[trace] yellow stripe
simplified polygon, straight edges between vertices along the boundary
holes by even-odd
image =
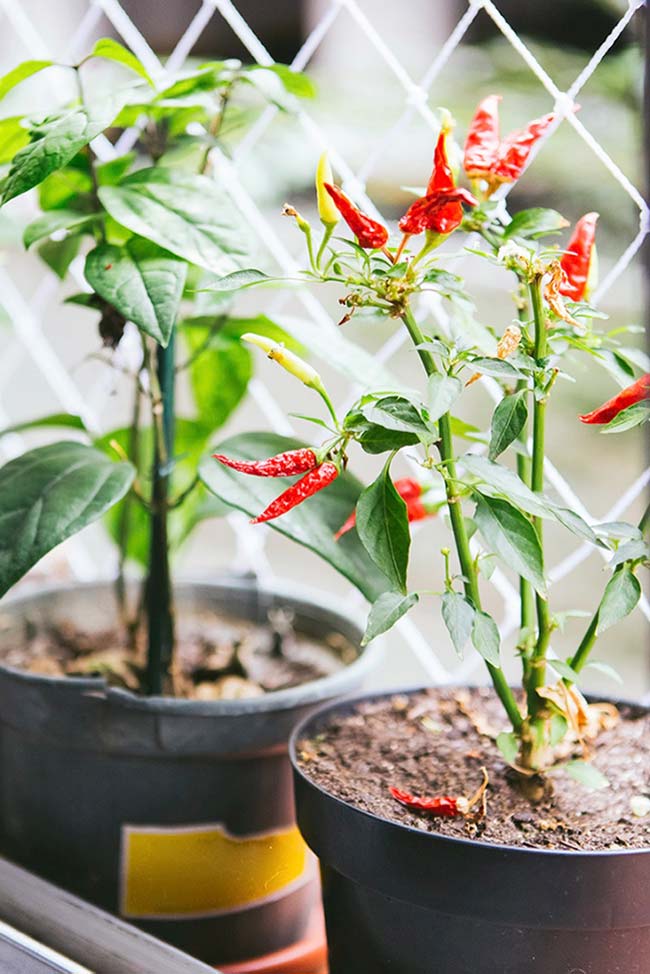
[[[122,868],[121,913],[128,917],[178,917],[229,912],[248,907],[274,896],[304,876],[308,861],[308,850],[296,828],[239,837],[232,836],[220,825],[181,828],[146,828],[124,826],[122,838]]]

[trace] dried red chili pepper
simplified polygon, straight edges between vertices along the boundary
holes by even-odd
[[[263,512],[251,521],[252,524],[261,523],[279,517],[300,504],[305,500],[333,482],[339,474],[339,469],[333,462],[327,461],[315,467],[303,477],[272,501]]]
[[[408,522],[414,522],[432,515],[436,512],[424,505],[420,499],[423,492],[422,486],[412,478],[401,478],[394,482],[395,489],[406,504]],[[337,540],[356,526],[356,511],[353,511],[339,530],[334,534],[334,539]]]
[[[459,799],[449,796],[419,797],[390,786],[390,792],[394,799],[404,806],[417,811],[421,811],[444,817],[455,817],[462,813],[459,807]]]
[[[644,375],[595,410],[579,417],[582,422],[588,424],[606,424],[616,417],[621,411],[636,403],[650,399],[650,373]]]
[[[501,96],[490,95],[480,103],[469,128],[464,150],[464,159],[463,164],[466,174],[472,179],[483,179],[488,183],[487,196],[491,194],[502,182],[513,182],[519,178],[527,162],[534,145],[555,119],[555,113],[550,113],[532,121],[523,129],[512,132],[501,141],[499,134],[498,104]]]
[[[307,472],[318,465],[318,459],[314,451],[308,448],[303,448],[282,453],[267,459],[256,461],[237,460],[218,453],[212,456],[223,464],[239,472],[255,476],[270,477],[287,477]]]
[[[388,242],[388,230],[380,223],[369,217],[357,208],[347,196],[338,188],[328,183],[323,183],[325,188],[331,197],[346,223],[355,235],[360,246],[365,249],[380,249]]]
[[[560,263],[564,277],[559,289],[561,294],[574,300],[579,301],[588,298],[595,256],[595,238],[596,224],[599,214],[594,211],[583,216],[576,224],[565,253],[561,256]]]

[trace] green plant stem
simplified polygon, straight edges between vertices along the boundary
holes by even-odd
[[[524,576],[519,577],[521,642],[523,655],[524,678],[528,677],[528,658],[532,652],[534,637],[535,613],[535,600],[532,585]],[[531,488],[532,470],[531,461],[527,450],[528,422],[526,422],[519,434],[518,438],[525,452],[518,452],[516,458],[517,473],[527,487]],[[518,316],[523,328],[527,319],[527,308],[522,295],[522,299],[517,308]],[[526,379],[522,379],[517,384],[516,388],[517,392],[527,391],[528,383]]]
[[[546,680],[546,655],[548,650],[552,628],[548,600],[536,592],[535,599],[537,618],[537,640],[529,663],[526,684],[529,718],[533,727],[540,731],[538,715],[545,705],[536,690],[544,685]],[[531,489],[537,493],[542,493],[544,485],[545,431],[546,397],[540,398],[534,395],[533,416],[533,436],[531,482]],[[542,296],[542,279],[539,275],[528,285],[533,313],[535,336],[534,356],[538,364],[547,356],[547,329]],[[534,517],[533,522],[543,550],[543,521],[541,517]]]
[[[320,266],[323,255],[335,228],[336,224],[329,223],[324,225],[324,230],[322,239],[316,256],[315,263],[317,270]]]
[[[146,687],[148,693],[154,695],[163,693],[168,682],[174,644],[174,612],[169,559],[168,518],[171,471],[170,465],[174,455],[174,333],[166,349],[156,345],[155,353],[148,349],[147,362],[150,383],[154,437],[154,454],[152,466],[152,507],[149,562],[146,584],[146,609],[148,640]]]
[[[481,603],[477,571],[471,552],[464,518],[458,495],[457,476],[451,428],[450,414],[446,412],[438,421],[440,437],[439,450],[445,469],[445,485],[449,512],[456,549],[464,581],[465,593],[477,610],[481,611]],[[517,702],[501,668],[486,663],[496,692],[504,707],[515,731],[519,730],[523,723]],[[402,319],[415,346],[419,346],[426,342],[409,306],[405,306]],[[425,370],[429,376],[437,372],[435,359],[427,349],[417,348],[418,354]]]
[[[135,498],[130,491],[123,500],[118,522],[118,549],[119,555],[118,572],[115,585],[118,605],[123,625],[128,635],[130,645],[133,640],[133,627],[128,618],[125,581],[125,566],[128,555],[128,541],[132,517],[132,508]],[[135,376],[132,418],[129,433],[128,457],[138,471],[140,456],[141,389],[139,376]]]

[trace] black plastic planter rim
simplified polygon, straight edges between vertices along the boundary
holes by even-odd
[[[434,831],[428,832],[367,811],[337,797],[325,789],[306,774],[298,760],[297,753],[298,742],[309,735],[309,728],[313,732],[326,723],[329,716],[336,712],[350,712],[357,704],[388,698],[397,694],[409,696],[423,691],[452,688],[453,684],[445,684],[444,687],[428,686],[412,686],[378,690],[360,694],[355,694],[333,702],[328,702],[303,718],[293,729],[289,742],[289,753],[294,773],[309,788],[318,793],[323,801],[347,810],[348,813],[393,829],[400,833],[405,832],[441,843],[450,847],[486,850],[492,849],[518,855],[523,859],[541,855],[562,858],[600,858],[627,856],[650,856],[650,848],[628,848],[600,850],[570,850],[531,848],[506,844],[489,843],[485,841],[445,835]],[[617,700],[618,704],[627,704],[634,707],[643,707],[637,701]]]
[[[349,679],[352,675],[361,681],[376,664],[381,647],[379,641],[362,649],[356,659],[335,673],[295,687],[266,693],[261,697],[236,700],[203,701],[162,696],[140,696],[128,690],[107,686],[106,681],[99,677],[79,678],[51,676],[34,673],[0,663],[0,671],[27,685],[51,685],[72,684],[85,692],[98,692],[126,709],[146,711],[179,716],[186,714],[198,717],[233,716],[290,710],[300,706],[314,706],[339,694],[349,692]],[[250,576],[227,576],[211,578],[181,577],[173,584],[176,590],[230,589],[234,592],[255,588],[267,595],[292,602],[307,615],[310,607],[330,618],[332,629],[336,628],[335,618],[356,634],[351,640],[358,648],[365,623],[353,613],[340,608],[333,598],[324,598],[322,592],[284,580],[257,581]],[[5,606],[9,612],[29,606],[31,601],[72,592],[95,591],[99,588],[111,589],[112,579],[51,585],[5,598],[0,605],[0,615]]]

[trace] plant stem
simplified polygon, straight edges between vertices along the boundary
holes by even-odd
[[[544,685],[546,680],[546,656],[549,645],[552,628],[551,618],[547,599],[536,593],[535,600],[537,615],[537,640],[529,663],[526,684],[529,718],[537,739],[541,741],[541,728],[538,716],[544,705],[536,690]],[[544,485],[545,430],[546,397],[540,398],[534,395],[533,408],[533,437],[531,483],[531,489],[537,493],[542,493]],[[536,276],[529,286],[529,291],[533,313],[535,337],[534,356],[538,364],[547,356],[547,328],[543,304],[541,276]],[[535,516],[533,522],[543,551],[543,521],[541,517]]]
[[[464,581],[465,593],[477,610],[481,612],[481,603],[477,571],[471,552],[464,518],[457,491],[457,476],[451,428],[450,414],[446,412],[438,421],[440,435],[439,452],[445,468],[445,483],[449,512],[456,549]],[[513,693],[507,682],[502,669],[486,663],[496,692],[504,707],[515,731],[519,730],[523,723],[520,711]],[[426,342],[408,304],[401,317],[416,347]],[[418,354],[425,370],[429,376],[437,372],[434,358],[427,349],[417,348]]]
[[[147,353],[147,364],[151,389],[152,417],[154,436],[154,452],[152,468],[152,506],[149,565],[146,586],[146,608],[148,639],[146,685],[148,694],[156,695],[162,693],[168,680],[174,644],[174,613],[169,560],[168,521],[170,482],[171,477],[170,464],[174,456],[174,333],[166,349],[156,345],[155,358],[150,348]]]
[[[128,556],[128,544],[132,515],[132,508],[135,498],[130,491],[123,500],[119,516],[118,531],[118,549],[119,555],[118,574],[116,580],[116,592],[119,610],[122,622],[131,644],[133,640],[133,627],[129,620],[126,599],[125,576],[125,566]],[[134,381],[134,393],[132,417],[129,432],[128,456],[137,470],[139,469],[140,453],[141,390],[140,385],[140,379],[137,374]]]
[[[520,604],[520,619],[522,656],[525,680],[528,674],[528,658],[532,653],[534,641],[535,607],[534,593],[531,583],[524,577],[520,575],[519,582]],[[520,478],[527,487],[531,488],[532,470],[531,461],[527,451],[528,427],[527,421],[519,434],[518,438],[526,452],[517,452],[516,461],[517,472]],[[520,294],[521,299],[517,309],[519,319],[523,326],[527,319],[527,303],[522,292]],[[527,390],[527,379],[522,379],[517,384],[516,389],[519,393]]]

